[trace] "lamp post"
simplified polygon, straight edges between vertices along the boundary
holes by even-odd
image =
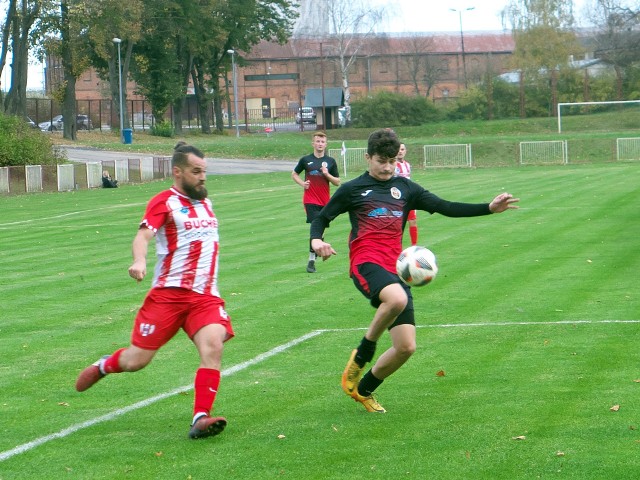
[[[235,57],[236,52],[232,49],[228,49],[227,53],[231,54],[232,62],[233,91],[234,93],[234,112],[236,132],[236,137],[239,138],[240,136],[238,118],[238,100],[237,77],[237,70],[236,66]]]
[[[465,89],[468,87],[467,74],[465,54],[464,39],[462,23],[462,11],[470,11],[475,9],[475,7],[467,7],[469,8],[459,10],[454,8],[449,8],[450,11],[459,13],[460,36],[461,38],[461,53],[462,57],[463,69],[464,81]]]
[[[121,142],[124,143],[124,132],[123,130],[124,126],[123,103],[122,79],[121,62],[121,56],[120,45],[122,41],[121,39],[116,37],[112,41],[117,45],[118,57],[118,73],[119,95],[119,110],[120,128],[120,132]]]

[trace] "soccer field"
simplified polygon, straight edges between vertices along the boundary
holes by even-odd
[[[118,189],[3,197],[4,214],[0,222],[0,342],[0,479],[209,479],[309,478],[524,479],[534,478],[635,479],[640,467],[640,354],[637,347],[640,318],[638,296],[640,175],[637,164],[622,164],[416,171],[413,178],[445,199],[475,202],[487,201],[505,190],[521,198],[520,209],[491,217],[454,219],[418,212],[420,242],[437,253],[440,270],[435,282],[414,291],[419,349],[409,362],[378,389],[378,398],[388,414],[369,414],[340,390],[340,375],[352,349],[357,345],[374,312],[347,277],[348,218],[339,216],[325,235],[339,253],[312,275],[306,273],[308,235],[299,190],[287,173],[210,177],[207,184],[220,222],[221,244],[220,286],[237,335],[225,346],[222,380],[215,411],[230,421],[223,435],[199,441],[187,440],[193,397],[191,386],[199,358],[184,333],[176,336],[142,372],[110,376],[82,394],[73,389],[77,374],[86,365],[128,343],[133,317],[148,289],[151,275],[139,285],[128,277],[131,243],[148,198],[171,183],[126,185]],[[390,345],[386,334],[378,346],[379,354]]]

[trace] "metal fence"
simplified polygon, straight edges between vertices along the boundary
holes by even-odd
[[[75,163],[52,165],[35,165],[0,167],[0,194],[21,194],[25,193],[67,191],[102,187],[102,172],[106,170],[119,184],[138,183],[166,178],[171,176],[171,157],[144,157],[127,159],[109,160],[98,162]]]
[[[268,134],[278,131],[307,131],[316,129],[315,119],[311,121],[300,121],[297,108],[270,108],[268,109],[245,109],[238,112],[238,126],[243,132]],[[78,115],[86,115],[89,120],[89,126],[84,123],[77,125],[80,130],[87,128],[101,130],[119,129],[119,115],[115,104],[110,100],[97,99],[93,100],[76,100],[76,110]],[[36,98],[28,98],[27,103],[27,115],[38,125],[48,122],[54,123],[54,129],[60,129],[62,125],[55,122],[56,118],[62,114],[62,109],[60,104],[52,99]],[[151,128],[155,124],[150,103],[145,100],[126,100],[127,119],[132,130],[145,130]],[[187,97],[181,113],[182,126],[187,129],[196,128],[201,128],[202,124],[199,110],[193,97]],[[235,121],[232,109],[224,108],[221,128],[236,128]],[[208,113],[212,129],[217,128],[213,106],[211,102]],[[170,106],[165,115],[163,120],[171,121],[174,117],[174,109]]]

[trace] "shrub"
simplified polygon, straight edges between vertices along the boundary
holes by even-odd
[[[63,157],[52,148],[52,142],[48,135],[37,129],[32,128],[27,122],[20,117],[0,114],[0,166],[37,165],[49,165],[60,163]]]
[[[373,128],[383,126],[416,126],[439,120],[440,115],[433,103],[424,97],[412,96],[382,91],[371,97],[361,99],[351,104],[353,125],[357,127]]]
[[[175,131],[171,122],[167,120],[162,121],[157,123],[150,128],[151,135],[170,138],[174,137]]]

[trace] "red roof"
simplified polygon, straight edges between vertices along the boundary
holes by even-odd
[[[414,54],[418,51],[440,54],[455,54],[461,52],[461,36],[457,33],[443,33],[433,34],[417,33],[415,34],[398,34],[372,37],[365,39],[365,43],[360,50],[360,54],[364,56],[369,54],[380,55]],[[333,46],[337,40],[330,38],[323,39],[298,37],[290,39],[288,43],[282,45],[272,42],[263,41],[254,47],[250,53],[243,56],[248,59],[274,59],[307,58],[320,57],[321,44],[324,56],[334,56],[336,51]],[[465,53],[499,53],[512,52],[515,46],[513,38],[509,32],[470,32],[464,34]]]

